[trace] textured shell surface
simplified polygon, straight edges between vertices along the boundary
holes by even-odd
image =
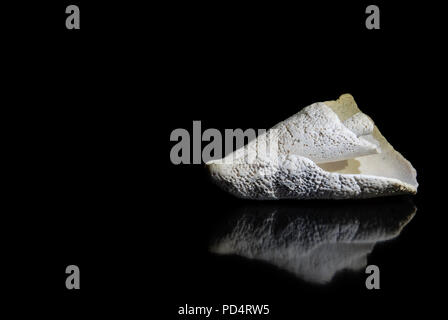
[[[416,194],[417,188],[416,171],[408,160],[392,147],[382,135],[372,119],[360,111],[351,95],[345,93],[338,100],[314,103],[278,124],[256,139],[222,159],[210,161],[206,164],[213,179],[219,186],[237,197],[262,200],[273,199],[333,199],[366,198],[402,194]]]

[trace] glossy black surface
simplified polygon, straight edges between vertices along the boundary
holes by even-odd
[[[4,12],[4,17],[15,16],[5,31],[12,41],[4,44],[4,65],[14,70],[4,76],[4,109],[12,114],[3,118],[7,125],[4,142],[12,147],[3,154],[12,161],[3,167],[6,174],[13,177],[5,183],[7,207],[2,213],[4,288],[8,301],[16,301],[15,314],[23,312],[54,314],[57,319],[119,316],[124,319],[176,319],[179,304],[270,304],[273,319],[368,318],[407,318],[420,313],[426,318],[438,318],[445,303],[446,193],[444,100],[433,97],[446,91],[443,68],[445,36],[437,29],[443,9],[427,4],[396,4],[381,2],[381,30],[373,33],[365,29],[365,8],[369,3],[350,4],[317,2],[288,4],[170,3],[81,2],[81,32],[68,34],[64,24],[66,3],[60,1],[55,6],[38,2]],[[384,136],[413,164],[418,173],[419,190],[417,196],[356,201],[290,201],[257,203],[233,198],[210,183],[203,165],[174,166],[170,161],[170,133],[178,127],[191,131],[193,120],[201,120],[203,128],[269,128],[313,102],[333,99],[344,93],[352,93],[361,110],[373,118]],[[211,245],[232,229],[232,223],[250,216],[250,241],[258,239],[253,234],[273,211],[276,218],[272,223],[272,246],[288,245],[291,251],[315,252],[302,248],[303,239],[293,230],[304,223],[313,228],[329,230],[340,240],[340,231],[356,229],[356,240],[367,236],[369,247],[363,248],[352,272],[350,263],[337,264],[321,284],[309,279],[320,279],[321,272],[302,272],[297,277],[288,257],[281,267],[278,259],[249,259],[236,255],[218,255],[210,252]],[[365,290],[364,263],[379,265],[381,272],[381,290]],[[81,289],[78,293],[65,289],[65,267],[73,263],[81,268]],[[330,247],[330,256],[339,261],[339,248]],[[323,242],[332,238],[319,230]],[[414,205],[418,212],[409,220]],[[258,257],[264,248],[256,247]],[[409,223],[397,234],[401,224]]]

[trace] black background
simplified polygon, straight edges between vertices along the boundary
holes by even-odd
[[[6,23],[5,65],[8,69],[5,88],[5,106],[11,114],[4,118],[7,126],[6,144],[11,145],[11,166],[5,167],[12,178],[5,195],[12,203],[4,215],[9,218],[5,224],[5,277],[12,285],[8,295],[21,305],[16,311],[43,310],[62,316],[77,315],[143,315],[150,318],[175,318],[180,305],[271,304],[272,318],[325,317],[357,318],[408,315],[421,310],[429,315],[442,306],[444,281],[443,198],[443,159],[437,156],[444,139],[443,102],[434,96],[443,91],[441,33],[437,25],[439,8],[429,6],[375,2],[381,11],[381,30],[365,29],[365,9],[369,3],[341,4],[318,2],[312,4],[236,3],[212,2],[149,4],[76,1],[81,11],[81,30],[65,30],[65,3],[24,5],[6,10],[4,15],[15,17]],[[215,227],[245,202],[229,196],[210,183],[203,165],[173,165],[170,161],[170,132],[178,127],[192,131],[192,120],[201,120],[203,128],[268,128],[314,102],[336,99],[342,93],[352,93],[362,111],[371,116],[392,145],[411,161],[418,173],[419,193],[412,198],[418,213],[396,241],[376,247],[368,261],[381,267],[381,290],[365,290],[365,274],[339,274],[330,286],[314,286],[270,266],[234,257],[224,258],[208,254],[209,240]],[[81,291],[70,291],[65,288],[65,266],[75,264],[81,268]]]

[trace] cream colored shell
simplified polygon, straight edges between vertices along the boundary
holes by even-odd
[[[330,199],[367,198],[399,194],[416,194],[417,188],[416,171],[408,161],[388,143],[370,118],[359,110],[351,94],[344,94],[337,100],[312,104],[286,120],[279,123],[267,132],[240,149],[220,160],[207,162],[207,166],[214,181],[225,190],[241,198],[258,199]],[[275,152],[260,152],[260,146],[265,145],[267,141],[275,141]]]

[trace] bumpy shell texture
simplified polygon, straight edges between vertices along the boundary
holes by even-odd
[[[416,194],[418,185],[415,171],[411,163],[392,147],[382,135],[371,119],[360,111],[351,95],[345,94],[335,101],[319,102],[306,107],[296,114],[278,124],[256,139],[222,159],[210,161],[206,164],[214,181],[225,190],[238,197],[263,200],[272,199],[335,199],[366,198],[402,194]]]

